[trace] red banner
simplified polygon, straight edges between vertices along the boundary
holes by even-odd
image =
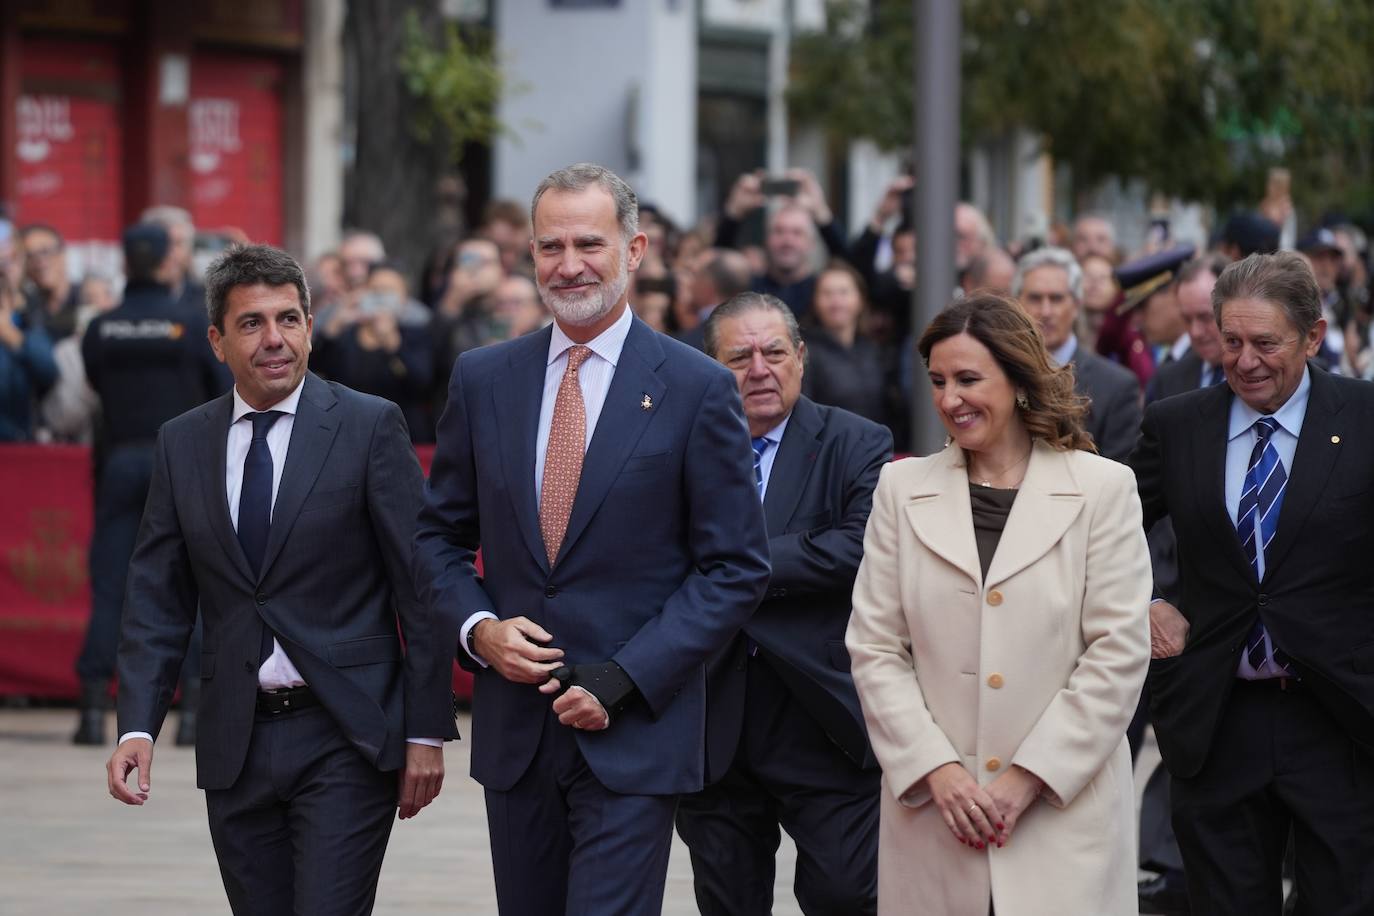
[[[83,447],[0,445],[0,577],[0,696],[15,695],[50,698],[74,698],[80,692],[73,665],[82,645],[90,603],[87,554],[92,528],[92,483],[89,451]],[[471,676],[455,667],[454,687],[460,697],[471,697]],[[428,470],[433,447],[417,449],[422,466]]]

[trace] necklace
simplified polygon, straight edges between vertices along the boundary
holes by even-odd
[[[1000,479],[1009,472],[1014,470],[1022,464],[1027,462],[1033,450],[1033,446],[1023,457],[1007,467],[997,471],[989,477],[976,481],[980,486],[987,487],[993,487],[993,480]],[[973,477],[972,470],[972,460],[969,463],[970,476]]]

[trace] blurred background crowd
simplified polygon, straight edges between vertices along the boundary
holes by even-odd
[[[641,205],[640,222],[649,239],[649,250],[633,280],[631,303],[637,315],[655,329],[701,347],[703,320],[717,304],[744,290],[773,293],[793,309],[804,331],[808,357],[804,390],[817,402],[845,408],[892,428],[900,448],[906,443],[913,379],[910,320],[919,246],[909,218],[913,180],[900,174],[873,204],[869,221],[851,230],[842,226],[813,173],[795,167],[776,175],[750,170],[735,179],[721,209],[691,226],[679,226],[651,203]],[[452,366],[461,352],[535,331],[550,320],[533,281],[528,208],[522,200],[492,200],[470,233],[420,250],[389,251],[378,234],[363,228],[348,229],[337,246],[309,262],[315,324],[311,369],[327,378],[392,400],[403,408],[415,443],[432,442]],[[1295,222],[1281,172],[1252,209],[1238,211],[1211,228],[1205,246],[1176,244],[1166,219],[1152,219],[1137,250],[1122,250],[1123,227],[1095,212],[1049,226],[1045,235],[999,240],[981,209],[964,201],[952,216],[958,285],[951,300],[980,289],[1017,295],[1039,321],[1051,351],[1069,339],[1130,371],[1139,389],[1127,409],[1135,416],[1157,370],[1190,350],[1188,293],[1180,293],[1190,260],[1207,264],[1213,277],[1228,260],[1283,247],[1284,227]],[[50,225],[0,222],[0,441],[92,444],[99,438],[100,401],[88,381],[81,339],[92,319],[117,307],[125,293],[126,273],[74,272],[61,233]],[[1340,213],[1319,215],[1289,244],[1309,259],[1322,291],[1329,329],[1319,360],[1334,373],[1374,378],[1368,238],[1363,230]],[[223,236],[198,236],[187,210],[156,205],[141,220],[165,228],[170,244],[149,278],[203,325],[204,304],[195,247],[222,246]],[[1027,265],[1060,265],[1067,297],[1046,306],[1024,282]],[[140,398],[136,386],[116,396]]]

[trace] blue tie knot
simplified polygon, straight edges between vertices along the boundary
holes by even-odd
[[[1272,416],[1266,416],[1259,419],[1254,423],[1258,439],[1258,444],[1262,445],[1267,443],[1278,427],[1277,421]]]
[[[768,446],[769,440],[765,437],[754,437],[751,442],[756,459],[761,459]]]
[[[256,440],[263,439],[277,420],[284,415],[283,411],[264,411],[245,415],[250,419],[253,428],[252,439]]]

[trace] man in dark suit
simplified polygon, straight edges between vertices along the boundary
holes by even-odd
[[[1146,412],[1139,445],[1133,456],[1147,528],[1163,516],[1172,519],[1180,550],[1179,607],[1159,599],[1152,606],[1151,718],[1172,783],[1173,823],[1183,855],[1193,914],[1277,914],[1282,904],[1281,863],[1291,827],[1294,838],[1299,905],[1314,913],[1354,916],[1374,911],[1374,886],[1368,879],[1368,863],[1374,859],[1374,689],[1374,648],[1368,627],[1374,607],[1366,566],[1374,544],[1374,385],[1330,376],[1308,364],[1326,334],[1317,287],[1309,267],[1296,254],[1254,255],[1225,269],[1213,290],[1228,386],[1214,386],[1154,403]]]
[[[164,424],[157,438],[151,488],[129,574],[118,659],[120,744],[106,767],[111,795],[137,806],[149,799],[153,745],[171,699],[199,604],[205,628],[196,752],[198,785],[206,791],[211,834],[231,906],[236,915],[370,913],[394,811],[410,818],[437,794],[443,777],[442,740],[454,737],[448,652],[438,652],[430,614],[414,595],[411,542],[424,485],[398,407],[323,381],[307,372],[311,323],[304,273],[288,255],[265,245],[231,249],[207,273],[211,347],[235,377],[233,391]],[[140,773],[136,792],[125,783],[134,768]]]
[[[795,318],[786,304],[767,294],[743,293],[717,308],[705,326],[708,352],[735,372],[755,449],[758,484],[768,526],[772,574],[767,595],[743,631],[712,664],[708,676],[707,762],[709,787],[680,801],[677,818],[678,831],[691,850],[697,900],[702,914],[770,914],[780,824],[793,837],[799,852],[794,889],[802,911],[809,915],[874,913],[880,773],[870,748],[843,640],[873,492],[881,466],[892,458],[892,436],[886,428],[838,408],[818,405],[800,394],[806,352]]]
[[[1086,425],[1101,455],[1123,462],[1135,443],[1140,421],[1140,390],[1134,375],[1128,370],[1097,355],[1079,344],[1073,328],[1082,302],[1082,272],[1072,254],[1064,248],[1047,247],[1033,250],[1019,261],[1011,292],[1040,326],[1047,350],[1057,364],[1070,364],[1074,367],[1076,392],[1090,401]]]
[[[540,293],[556,319],[552,327],[516,340],[464,353],[455,366],[417,539],[417,574],[425,601],[448,618],[445,635],[474,674],[472,775],[484,786],[499,909],[508,916],[560,913],[657,914],[661,909],[676,799],[704,784],[705,666],[753,612],[768,583],[767,541],[740,399],[731,374],[699,351],[650,330],[628,310],[629,279],[646,249],[634,193],[619,177],[598,165],[580,164],[550,174],[534,194],[532,251]],[[480,543],[486,576],[478,578],[473,561]]]

